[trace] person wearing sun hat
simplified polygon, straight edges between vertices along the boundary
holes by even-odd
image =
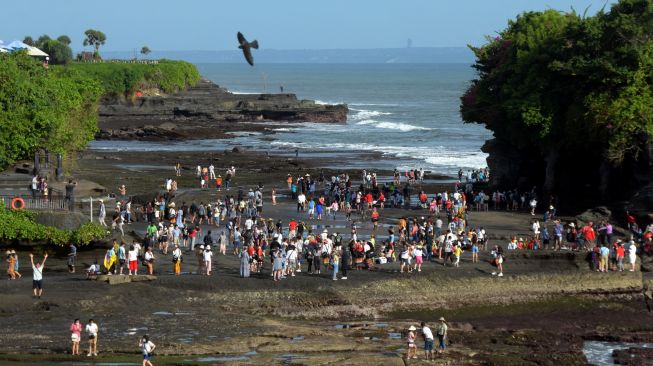
[[[411,358],[416,359],[417,357],[416,352],[417,354],[417,350],[415,342],[416,336],[415,331],[417,330],[415,326],[411,325],[408,329],[408,332],[406,340],[407,340],[407,353],[406,358],[407,360]]]
[[[439,347],[438,352],[440,354],[444,353],[446,346],[446,339],[447,335],[448,327],[447,323],[444,317],[440,317],[438,326],[436,328],[436,334],[438,338],[439,343]]]

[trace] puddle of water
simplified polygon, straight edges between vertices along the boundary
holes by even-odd
[[[292,362],[301,360],[306,358],[300,355],[294,354],[283,354],[279,356],[274,359],[285,362]]]
[[[195,360],[195,361],[200,362],[225,362],[244,361],[248,361],[250,357],[242,356],[208,356],[206,357],[200,357],[196,359]]]
[[[171,312],[163,311],[160,311],[152,313],[152,315],[166,316],[170,316],[175,315]]]
[[[193,339],[190,337],[186,338],[178,338],[177,340],[182,343],[189,344],[193,342]]]
[[[254,350],[244,353],[244,356],[253,356],[257,354],[257,351]]]
[[[193,315],[193,313],[189,312],[175,312],[174,315],[181,316]]]
[[[390,326],[389,325],[388,323],[378,323],[373,325],[376,327],[383,328]]]
[[[335,328],[338,329],[347,329],[351,328],[351,325],[347,324],[339,324],[335,325]]]
[[[291,341],[302,341],[306,338],[303,336],[294,336],[296,337],[292,337]]]
[[[374,336],[370,337],[368,336],[363,338],[366,340],[378,341],[381,339],[379,338]]]
[[[388,334],[388,338],[391,339],[402,339],[402,334],[397,332],[391,332]]]
[[[611,353],[615,350],[631,348],[653,348],[653,343],[639,343],[617,342],[589,341],[584,341],[583,352],[589,364],[600,366],[610,366],[614,365],[614,360]]]

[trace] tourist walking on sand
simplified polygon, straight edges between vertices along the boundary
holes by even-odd
[[[180,275],[181,273],[182,252],[178,244],[175,244],[175,248],[172,253],[173,269],[174,274],[176,275]]]
[[[424,344],[425,358],[428,362],[428,360],[433,360],[434,353],[433,349],[434,345],[434,337],[431,329],[427,326],[426,322],[421,322],[421,331],[424,338]]]
[[[34,296],[40,299],[42,294],[42,289],[43,271],[45,263],[49,254],[45,253],[43,261],[41,262],[34,263],[34,256],[31,252],[29,255],[33,271],[33,290]]]
[[[338,273],[341,260],[340,247],[338,247],[332,251],[331,258],[331,264],[333,267],[332,281],[336,281],[337,279],[337,275]]]
[[[492,250],[491,254],[493,257],[494,264],[497,268],[499,272],[497,277],[503,277],[503,269],[502,265],[504,260],[503,250],[501,246],[495,246],[493,252]],[[493,271],[491,275],[497,275],[497,271]]]
[[[148,335],[144,335],[139,342],[139,346],[141,350],[143,355],[143,359],[142,366],[154,366],[151,362],[153,355],[154,350],[157,346],[152,342],[150,341]]]
[[[7,272],[9,279],[12,280],[16,279],[16,266],[17,260],[15,255],[15,251],[11,250],[13,251],[8,251],[6,252],[7,258],[6,260],[8,265]]]
[[[88,357],[93,356],[97,356],[97,350],[98,330],[99,330],[98,326],[93,319],[89,319],[89,321],[86,326],[85,330],[88,335],[89,343],[89,350],[87,355]]]
[[[212,260],[213,254],[211,249],[211,245],[206,245],[205,248],[203,255],[204,261],[204,266],[206,270],[206,276],[210,276],[212,272]]]
[[[417,354],[416,356],[417,350],[415,342],[416,338],[415,330],[416,332],[416,327],[411,325],[408,329],[407,340],[407,353],[406,358],[408,359],[412,359],[410,358],[417,359]]]
[[[77,249],[76,247],[72,242],[69,247],[69,251],[67,259],[67,262],[69,273],[75,273],[76,258],[77,254]]]
[[[149,275],[153,275],[153,267],[155,259],[154,255],[152,251],[152,247],[150,245],[147,250],[144,256],[145,263],[147,267],[147,274]]]
[[[250,277],[251,256],[249,254],[248,250],[243,249],[245,250],[242,250],[239,256],[240,256],[240,276],[244,278],[246,278]]]
[[[444,317],[440,317],[439,319],[439,323],[436,329],[436,334],[438,338],[439,344],[438,348],[439,346],[438,353],[440,354],[444,353],[444,352],[446,348],[446,340],[447,336],[448,326]]]
[[[80,355],[79,351],[79,347],[81,338],[82,325],[79,319],[75,319],[73,323],[72,323],[70,327],[72,346],[71,354],[74,356],[75,355]]]

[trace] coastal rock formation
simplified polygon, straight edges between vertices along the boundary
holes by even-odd
[[[132,103],[116,100],[104,101],[99,110],[99,122],[100,132],[95,136],[99,139],[127,139],[150,140],[208,138],[222,138],[226,132],[234,130],[234,123],[247,122],[263,122],[274,121],[297,122],[340,123],[346,122],[348,109],[346,105],[323,105],[311,100],[298,100],[295,94],[234,94],[207,80],[202,80],[194,87],[180,94],[165,96],[145,96],[136,98]],[[265,125],[251,126],[238,125],[239,130],[250,130],[263,129]]]

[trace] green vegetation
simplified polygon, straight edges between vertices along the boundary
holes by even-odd
[[[72,63],[66,68],[100,81],[104,90],[104,96],[110,98],[129,98],[138,90],[153,88],[159,89],[165,93],[174,93],[195,85],[200,79],[200,75],[195,66],[187,62],[179,61],[162,60],[156,63],[135,63],[115,62],[93,63]]]
[[[83,42],[83,46],[93,46],[95,49],[95,55],[99,56],[99,47],[105,44],[106,40],[106,36],[103,32],[93,29],[89,29],[84,32],[86,38],[85,38]]]
[[[36,47],[48,54],[50,59],[49,63],[53,65],[67,64],[73,60],[72,51],[69,46],[71,42],[70,38],[66,35],[61,35],[55,40],[46,34],[43,34],[35,42],[31,36],[27,36],[24,38],[23,43]]]
[[[580,15],[573,11],[565,13],[554,10],[524,13],[514,20],[495,38],[488,38],[486,44],[480,47],[470,47],[476,56],[475,68],[479,75],[462,98],[461,115],[466,122],[483,123],[494,132],[497,139],[519,152],[525,152],[546,162],[546,180],[550,182],[556,164],[563,157],[572,157],[590,167],[588,171],[598,171],[600,163],[615,168],[626,162],[636,160],[644,145],[653,134],[653,2],[646,0],[621,0],[608,11],[602,10],[593,16]],[[585,173],[577,172],[575,179]]]
[[[52,227],[39,224],[35,222],[35,213],[24,210],[7,210],[4,205],[0,205],[0,239],[7,241],[31,241],[35,242],[42,241],[59,246],[63,246],[73,243],[79,246],[87,245],[93,241],[104,239],[107,235],[107,230],[98,224],[89,222],[81,225],[78,229],[72,231],[68,230],[62,230]]]
[[[46,148],[54,152],[80,151],[92,140],[97,130],[97,108],[102,89],[99,82],[72,70],[55,68],[51,70],[44,69],[40,62],[22,52],[0,55],[0,168],[4,168],[19,159],[27,157],[38,148]]]

